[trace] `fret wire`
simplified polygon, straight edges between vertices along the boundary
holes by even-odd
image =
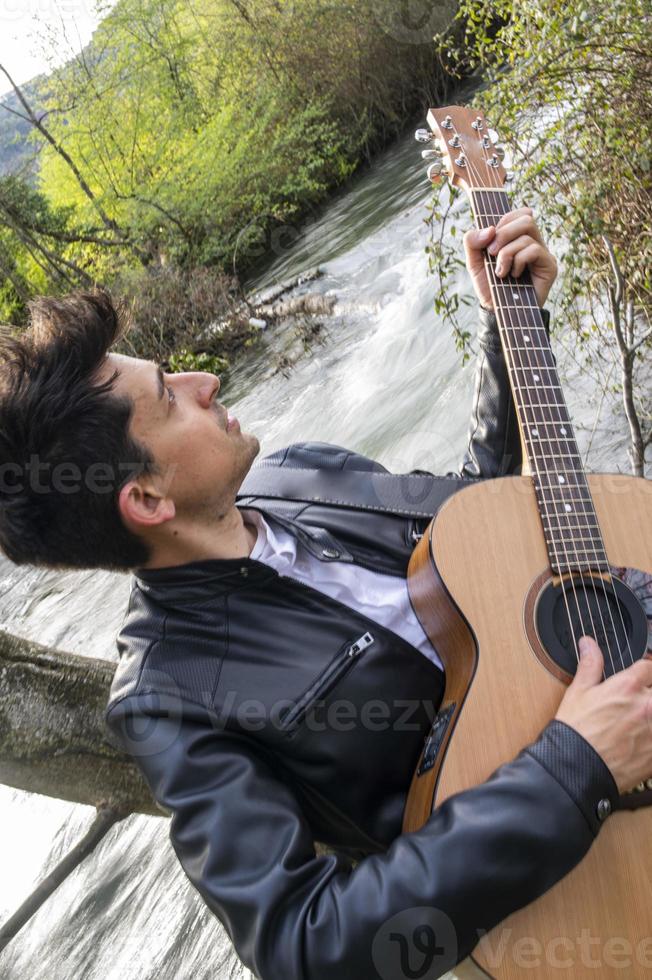
[[[536,457],[538,461],[543,461],[545,466],[547,460],[562,462],[567,460],[571,461],[573,466],[582,467],[582,461],[579,452],[570,451],[565,454],[556,454],[537,451]],[[558,472],[560,471],[548,468],[543,471],[547,473],[554,472]]]
[[[581,547],[581,548],[576,549],[574,553],[581,554],[586,554],[595,555],[595,549],[591,548],[585,548]]]
[[[566,410],[566,406],[564,402],[540,402],[526,407],[537,408],[551,408],[562,409]],[[553,422],[562,421],[561,420],[554,419],[549,421]],[[570,418],[568,421],[570,422]]]
[[[564,514],[560,513],[558,514],[554,514],[546,515],[544,518],[550,522],[554,519],[557,520],[566,520],[567,517],[574,519],[579,529],[582,527],[587,528],[592,527],[599,528],[597,521],[589,520],[580,520],[579,517],[590,517],[590,514],[578,515],[580,514]]]
[[[591,535],[576,535],[575,537],[577,541],[588,541],[594,544],[596,539]],[[550,539],[546,537],[546,541],[547,543]]]
[[[592,520],[587,520],[592,516],[589,514],[576,514],[568,515],[573,522],[566,522],[562,525],[555,526],[554,522],[549,521],[549,527],[545,529],[553,536],[563,531],[585,532],[593,540],[595,541],[598,524]]]
[[[531,385],[520,383],[518,388],[523,391],[553,391],[556,389],[562,391],[561,386],[555,384],[537,383]]]
[[[591,535],[594,536],[593,529],[597,530],[598,526],[597,522],[593,520],[591,512],[583,513],[574,512],[576,513],[564,514],[562,518],[562,514],[556,515],[549,515],[547,519],[551,525],[553,531],[574,528],[578,530],[583,529],[588,529]],[[554,524],[553,517],[559,517],[559,521],[557,521],[558,527],[552,526]],[[564,521],[563,525],[558,522]],[[566,520],[567,517],[571,520]]]
[[[590,504],[590,498],[587,494],[587,498],[576,497],[560,496],[556,498],[545,498],[547,502],[558,504]],[[577,516],[591,516],[592,510],[587,508],[586,510],[564,511],[564,518],[569,517],[574,514]]]
[[[598,557],[590,561],[579,559],[575,562],[570,561],[560,562],[554,570],[558,575],[573,574],[580,576],[598,572],[610,573],[610,566],[607,558]],[[614,669],[616,669],[614,661]],[[611,657],[612,662],[614,657]]]
[[[543,498],[547,493],[546,502],[554,504],[592,504],[591,497],[587,486],[585,496],[582,496],[583,487],[579,486],[570,487],[566,482],[563,487],[537,487],[541,492],[540,496]],[[591,510],[582,510],[581,514],[590,514]],[[553,496],[553,491],[560,491],[558,496]],[[572,513],[564,509],[564,515]]]
[[[607,572],[611,571],[608,559],[605,555],[593,555],[591,556],[578,556],[577,559],[571,558],[567,558],[559,562],[557,571],[560,573],[574,571],[582,572],[592,570]]]

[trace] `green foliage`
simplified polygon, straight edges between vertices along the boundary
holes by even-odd
[[[452,287],[453,278],[459,270],[465,268],[465,264],[459,257],[459,244],[452,245],[445,240],[445,230],[455,239],[457,227],[450,219],[450,212],[460,194],[459,190],[449,185],[448,203],[444,206],[439,196],[433,199],[426,222],[429,227],[431,237],[426,249],[428,257],[430,274],[435,276],[437,285],[434,300],[435,312],[447,320],[452,328],[456,349],[460,352],[463,366],[468,362],[473,352],[471,333],[460,325],[457,315],[460,305],[469,305],[471,301]]]
[[[376,3],[366,0],[354,5],[341,0],[325,5],[322,0],[190,0],[121,0],[100,25],[88,50],[52,77],[47,105],[50,130],[80,171],[85,184],[55,146],[43,147],[40,184],[53,206],[72,208],[71,222],[77,226],[96,226],[101,212],[118,227],[145,264],[162,258],[186,266],[209,263],[230,269],[236,245],[239,271],[245,270],[269,245],[269,233],[280,224],[293,222],[350,175],[361,159],[403,128],[405,116],[436,91],[440,73],[427,31],[418,43],[402,43],[386,30]],[[452,7],[442,5],[438,26],[452,15]],[[244,233],[253,218],[254,234]]]
[[[652,26],[648,0],[572,0],[461,0],[455,28],[437,39],[439,51],[453,73],[481,72],[486,83],[474,99],[512,146],[519,202],[532,204],[547,235],[563,255],[560,301],[563,321],[573,328],[576,344],[600,389],[612,385],[615,365],[621,375],[620,390],[627,385],[624,346],[633,351],[634,406],[647,444],[652,440],[652,404],[647,382],[652,366]],[[446,259],[440,259],[437,267],[446,269]]]
[[[297,223],[380,147],[404,128],[407,117],[439,94],[442,72],[432,48],[432,32],[445,26],[454,14],[453,0],[445,0],[421,26],[406,32],[391,0],[235,0],[119,0],[99,26],[89,46],[40,86],[37,115],[48,132],[33,132],[39,160],[37,211],[44,216],[38,235],[54,259],[38,258],[43,275],[32,268],[15,240],[6,249],[16,256],[17,269],[0,267],[0,302],[9,318],[19,319],[27,298],[35,292],[97,282],[125,295],[135,323],[131,347],[160,359],[179,346],[197,355],[193,340],[225,311],[221,296],[191,312],[188,297],[205,290],[207,278],[244,274],[274,252],[275,240],[295,233]],[[28,207],[20,206],[22,228],[33,228]],[[174,303],[183,309],[175,325]],[[242,343],[255,339],[243,328]]]
[[[169,370],[174,373],[181,372],[210,372],[217,375],[221,375],[228,371],[229,363],[227,358],[217,355],[211,355],[205,352],[197,354],[190,351],[185,348],[182,348],[168,358]]]
[[[52,209],[45,197],[20,178],[11,175],[0,177],[0,322],[18,324],[24,318],[27,304],[33,292],[50,288],[55,284],[64,288],[76,281],[75,270],[61,260],[56,240],[65,225],[65,217]]]

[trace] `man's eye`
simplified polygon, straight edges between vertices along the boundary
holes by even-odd
[[[173,403],[175,400],[175,395],[173,389],[169,386],[167,386],[167,388],[169,403]]]

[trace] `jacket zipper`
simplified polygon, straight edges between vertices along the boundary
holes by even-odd
[[[317,595],[328,604],[334,605],[341,610],[342,608],[355,613],[358,619],[367,621],[371,628],[379,628],[391,636],[394,642],[418,656],[424,657],[420,651],[392,629],[386,627],[362,613],[347,606],[339,601],[295,578],[274,571],[278,579],[284,582],[291,583],[293,587],[306,591],[313,596]],[[376,572],[389,575],[394,573],[380,571],[369,564],[357,561],[355,564]]]
[[[288,733],[292,733],[302,721],[306,713],[319,697],[331,689],[351,667],[358,657],[375,642],[373,635],[368,631],[355,640],[347,643],[344,647],[312,684],[305,694],[290,708],[281,720],[281,729]]]

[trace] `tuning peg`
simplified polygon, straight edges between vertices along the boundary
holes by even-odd
[[[434,134],[429,130],[424,128],[420,128],[416,130],[414,136],[415,140],[421,143],[427,143],[432,141]]]
[[[515,173],[511,171],[507,171],[505,174],[505,182],[512,182],[515,178]]]
[[[422,159],[426,160],[430,160],[439,159],[442,157],[442,151],[437,147],[423,150],[421,152]]]
[[[446,178],[447,174],[444,162],[442,160],[438,160],[431,164],[427,171],[428,178],[433,184],[437,183]]]

